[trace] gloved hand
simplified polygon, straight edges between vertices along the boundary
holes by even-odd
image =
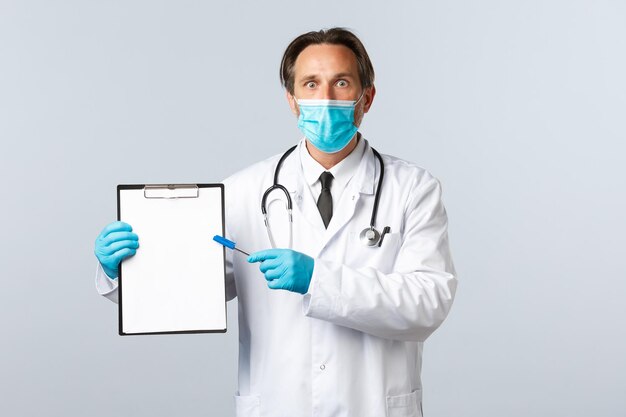
[[[247,259],[249,263],[261,262],[259,267],[261,272],[265,275],[269,288],[274,289],[283,289],[297,293],[304,294],[308,291],[314,267],[314,259],[302,253],[294,251],[290,249],[269,249],[252,253]]]
[[[122,260],[135,254],[139,245],[137,234],[132,233],[132,227],[128,224],[120,221],[116,221],[107,225],[102,231],[95,241],[95,254],[99,261],[105,273],[112,279],[118,277],[119,273],[119,265]]]

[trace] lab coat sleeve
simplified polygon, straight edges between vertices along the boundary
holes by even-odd
[[[439,327],[449,312],[455,295],[457,283],[456,274],[450,252],[447,231],[447,215],[441,199],[442,189],[438,180],[430,175],[421,185],[414,187],[405,210],[403,238],[392,273],[385,274],[371,267],[355,268],[323,259],[316,259],[309,292],[305,294],[303,306],[305,315],[364,332],[375,336],[402,341],[423,341]]]
[[[116,303],[118,302],[118,278],[113,279],[109,278],[104,271],[100,263],[101,262],[97,262],[97,267],[96,272],[95,283],[97,292],[101,295]]]

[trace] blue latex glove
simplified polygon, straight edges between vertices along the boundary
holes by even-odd
[[[303,294],[307,293],[310,283],[314,267],[314,259],[302,253],[287,249],[269,249],[252,253],[248,258],[248,262],[252,263],[257,262],[261,262],[259,267],[268,282],[268,287],[272,289],[282,289]]]
[[[128,224],[120,221],[116,221],[107,225],[102,231],[95,241],[95,254],[99,261],[105,273],[112,279],[117,278],[119,274],[119,265],[122,260],[135,254],[139,245],[137,234],[132,233],[132,227]]]

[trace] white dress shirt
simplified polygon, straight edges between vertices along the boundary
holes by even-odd
[[[350,154],[337,164],[331,168],[327,170],[311,156],[307,149],[308,144],[303,144],[300,148],[300,156],[305,180],[316,202],[321,192],[321,184],[319,177],[323,172],[328,171],[334,176],[330,190],[332,196],[333,208],[338,207],[343,192],[346,188],[360,164],[365,151],[365,144],[360,134],[358,134],[358,139],[357,144]]]

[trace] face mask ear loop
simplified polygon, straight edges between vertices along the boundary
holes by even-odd
[[[298,100],[294,94],[291,95],[295,103],[298,108],[298,110],[300,110],[300,106]]]
[[[365,91],[365,90],[364,88],[361,94],[358,99],[354,102],[354,106],[356,107],[356,106],[360,100],[361,100],[364,95]]]
[[[362,98],[365,92],[365,90],[364,88],[360,96],[359,97],[354,103],[353,107],[355,108],[358,103]]]
[[[291,94],[291,96],[294,101],[296,108],[297,106],[298,112],[298,116],[300,116],[302,112],[301,111],[300,105],[297,98],[296,98],[295,94]]]

